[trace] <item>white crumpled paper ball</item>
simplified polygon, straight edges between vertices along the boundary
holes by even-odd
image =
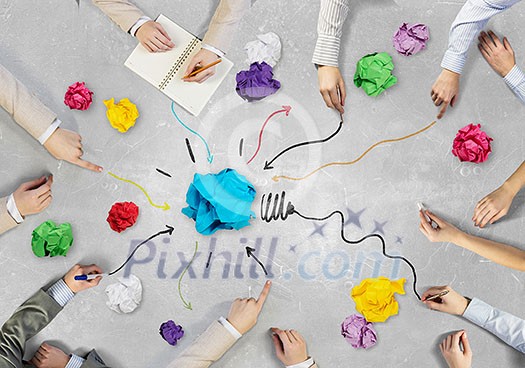
[[[105,303],[110,309],[118,313],[131,313],[138,307],[142,299],[142,287],[140,279],[134,275],[130,275],[129,278],[118,278],[119,282],[108,286],[105,290],[105,292],[109,300]]]

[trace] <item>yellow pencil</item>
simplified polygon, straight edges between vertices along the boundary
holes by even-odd
[[[212,67],[216,65],[222,61],[222,59],[219,59],[207,65],[197,69],[182,78],[183,79],[189,78],[194,76],[203,71]]]

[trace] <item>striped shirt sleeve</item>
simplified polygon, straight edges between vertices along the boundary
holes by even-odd
[[[349,4],[350,0],[321,0],[320,12],[318,22],[318,36],[312,60],[313,64],[327,66],[338,66],[339,53],[340,47],[340,41],[342,36],[344,23],[349,13]]]
[[[521,0],[468,0],[458,14],[452,25],[450,30],[448,47],[441,64],[442,68],[461,74],[467,58],[468,50],[473,41],[487,23],[491,17],[504,11]]]
[[[521,102],[525,104],[525,74],[516,64],[511,70],[504,78],[507,85],[515,94],[521,101]]]
[[[81,368],[85,361],[86,360],[74,354],[71,354],[70,359],[65,367],[66,368]]]
[[[60,279],[47,290],[47,294],[53,299],[63,308],[75,295],[63,280],[64,279]]]

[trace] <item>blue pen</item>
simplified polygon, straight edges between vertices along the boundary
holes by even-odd
[[[87,281],[92,280],[98,277],[100,277],[109,276],[105,273],[101,274],[96,274],[82,275],[78,275],[73,278],[77,281]]]

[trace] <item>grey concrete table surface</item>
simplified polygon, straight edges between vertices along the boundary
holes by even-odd
[[[468,329],[476,367],[523,367],[524,357],[488,333],[462,319],[427,310],[411,292],[411,271],[403,264],[384,259],[375,239],[353,247],[340,241],[338,220],[314,223],[293,217],[285,222],[264,223],[259,217],[260,199],[264,193],[287,191],[287,196],[304,215],[325,216],[333,210],[363,212],[345,227],[348,238],[355,239],[374,231],[383,231],[389,251],[410,258],[419,272],[418,292],[432,285],[448,284],[467,295],[477,297],[523,318],[525,277],[450,244],[430,244],[419,231],[416,201],[422,200],[433,210],[469,232],[522,246],[524,235],[524,195],[518,195],[506,220],[480,231],[470,221],[476,202],[495,188],[517,168],[524,156],[523,107],[473,47],[462,82],[460,100],[434,128],[410,140],[378,147],[355,166],[328,168],[302,182],[272,181],[272,175],[301,176],[325,162],[352,160],[374,142],[411,133],[432,121],[437,113],[428,96],[446,46],[449,26],[464,1],[382,0],[355,2],[344,32],[341,60],[348,91],[346,120],[341,133],[329,143],[293,150],[277,160],[272,171],[263,170],[264,162],[292,143],[329,136],[338,126],[338,115],[325,107],[318,92],[316,71],[310,61],[315,42],[319,3],[311,0],[258,0],[243,21],[229,56],[236,65],[198,119],[178,109],[181,118],[207,138],[216,160],[208,165],[203,144],[182,128],[170,114],[170,100],[122,65],[137,41],[122,32],[88,1],[54,1],[0,0],[0,62],[59,114],[64,127],[79,131],[84,138],[85,158],[144,186],[155,202],[168,202],[172,208],[166,212],[152,207],[136,187],[117,181],[105,173],[95,174],[55,160],[0,110],[0,187],[3,196],[12,192],[20,182],[50,172],[55,175],[53,204],[41,215],[29,217],[21,227],[3,235],[0,241],[0,320],[5,321],[16,307],[40,287],[65,273],[74,263],[97,263],[108,271],[125,259],[133,242],[145,238],[171,223],[176,229],[173,236],[158,238],[138,253],[130,271],[143,281],[144,298],[140,308],[130,315],[117,315],[106,307],[105,287],[116,280],[107,279],[97,288],[78,295],[46,330],[28,344],[27,356],[44,340],[61,341],[62,347],[81,353],[95,347],[112,367],[164,367],[216,318],[227,313],[231,299],[259,291],[265,279],[259,268],[243,254],[246,244],[258,248],[260,260],[269,266],[274,285],[257,326],[215,365],[219,367],[278,367],[268,328],[274,326],[301,330],[320,367],[443,367],[437,344],[447,332]],[[258,193],[253,207],[258,216],[249,227],[237,232],[219,232],[210,238],[198,235],[192,222],[179,212],[185,205],[185,193],[194,173],[217,172],[226,167],[235,168],[254,184]],[[378,275],[407,278],[406,295],[398,297],[400,314],[377,326],[378,345],[368,351],[356,351],[340,336],[340,323],[356,309],[349,292],[361,279]],[[281,36],[284,54],[274,73],[283,86],[277,94],[259,103],[247,104],[235,94],[235,72],[248,67],[243,44],[270,30]],[[398,84],[377,98],[368,97],[351,83],[356,63],[362,55],[385,50],[393,56]],[[197,35],[202,35],[218,1],[136,1],[152,18],[162,12]],[[37,259],[30,248],[31,231],[46,219],[72,223],[75,240],[67,258]],[[494,138],[493,151],[487,162],[477,165],[459,162],[450,152],[456,130],[471,122],[478,123]],[[432,34],[426,50],[410,58],[396,54],[390,39],[399,25],[404,21],[427,23]],[[128,97],[138,105],[141,116],[129,133],[120,134],[108,125],[102,100]],[[507,35],[518,55],[518,63],[524,66],[525,36],[521,30],[525,14],[525,5],[520,4],[489,23],[497,33]],[[105,220],[112,203],[131,200],[139,205],[141,213],[136,225],[120,235],[110,230]],[[93,106],[86,112],[70,111],[62,102],[67,85],[84,80],[95,93]],[[168,345],[158,335],[158,326],[169,318],[184,326],[187,334],[176,348]],[[266,117],[282,105],[292,105],[290,117],[278,116],[267,125],[260,154],[249,166],[246,158],[256,150],[258,130]],[[193,304],[192,312],[183,307],[177,288],[181,267],[193,254],[195,241],[199,241],[199,254],[182,283],[182,296]],[[184,140],[190,138],[197,163],[190,162]],[[174,175],[171,179],[154,171],[158,167]],[[208,270],[205,265],[210,250],[215,254]],[[244,157],[238,153],[240,138],[244,138]]]

